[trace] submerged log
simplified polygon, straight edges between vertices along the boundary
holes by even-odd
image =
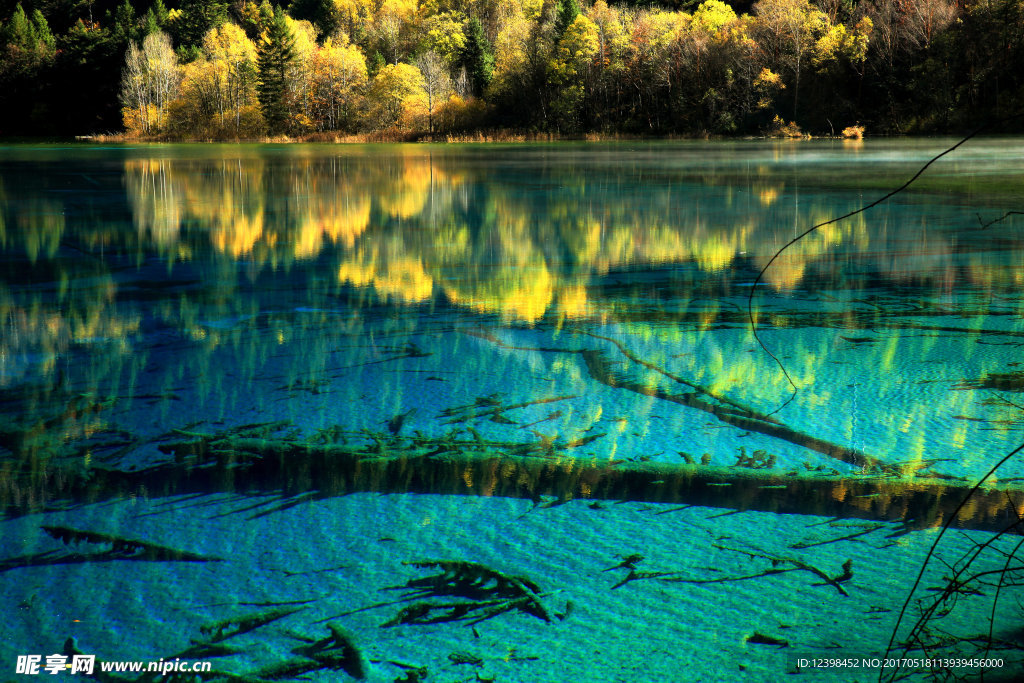
[[[405,441],[359,447],[333,444],[313,444],[298,440],[233,437],[203,437],[193,441],[161,447],[177,460],[135,472],[92,467],[86,470],[46,470],[27,475],[0,472],[0,502],[10,516],[63,506],[133,496],[149,498],[228,492],[243,495],[277,495],[282,501],[325,498],[360,492],[495,496],[541,500],[548,496],[560,501],[590,499],[695,505],[743,510],[902,522],[908,530],[942,525],[969,494],[972,498],[959,513],[955,527],[1002,532],[1024,516],[1024,487],[992,485],[972,493],[972,483],[960,480],[885,476],[820,476],[815,473],[729,467],[641,462],[613,462],[563,455],[509,455],[498,450],[448,451]]]

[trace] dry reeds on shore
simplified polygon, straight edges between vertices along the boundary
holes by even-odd
[[[390,128],[360,133],[345,133],[338,131],[322,131],[299,134],[250,137],[189,136],[181,137],[164,135],[142,136],[125,133],[109,133],[81,136],[76,136],[78,140],[99,143],[213,143],[261,143],[265,144],[310,143],[345,144],[394,143],[443,143],[456,144],[548,142],[571,141],[599,142],[644,139],[640,136],[611,132],[591,132],[580,135],[567,135],[559,133],[510,129],[482,129],[469,131],[432,133],[396,128]],[[680,139],[675,136],[669,136],[664,139]]]

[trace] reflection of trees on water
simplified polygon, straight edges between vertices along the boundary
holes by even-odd
[[[588,287],[595,276],[639,265],[692,263],[695,284],[711,273],[720,284],[763,265],[781,242],[802,228],[854,206],[837,206],[760,166],[741,173],[703,169],[624,177],[593,162],[576,167],[539,158],[537,167],[488,166],[421,148],[398,148],[392,153],[352,151],[328,158],[313,149],[275,155],[244,146],[229,156],[178,158],[158,155],[125,159],[122,178],[134,225],[105,230],[107,239],[145,254],[154,250],[169,262],[237,259],[260,271],[327,256],[337,260],[339,281],[373,288],[383,299],[416,303],[440,292],[453,303],[531,323],[547,313],[572,317],[605,314],[603,304]],[[920,274],[901,272],[904,254],[889,264],[886,246],[892,236],[911,230],[921,232],[918,250],[934,259],[949,255],[955,248],[945,235],[929,233],[926,225],[908,225],[885,211],[869,221],[863,216],[821,229],[787,250],[764,278],[774,289],[788,291],[813,277],[816,285],[854,252],[873,251],[871,269],[890,278],[918,278]],[[55,255],[62,236],[77,227],[64,225],[60,203],[46,198],[54,207],[29,206],[18,214],[34,224],[7,226],[8,248],[17,244],[33,254]],[[984,281],[991,270],[982,265],[970,273],[970,281]]]
[[[53,186],[32,188],[6,176],[0,209],[4,277],[0,278],[0,388],[12,388],[0,399],[1,499],[24,510],[39,510],[52,500],[220,491],[328,496],[351,490],[407,491],[411,472],[424,472],[431,492],[627,499],[903,520],[912,528],[942,523],[965,494],[962,482],[950,479],[914,486],[915,473],[986,463],[998,439],[980,442],[977,421],[1011,439],[1021,413],[1011,401],[1001,410],[1017,422],[1001,425],[979,404],[984,389],[1015,390],[1017,381],[980,342],[1013,345],[1024,331],[999,321],[1019,313],[1020,272],[961,246],[940,208],[914,217],[897,207],[817,231],[788,250],[767,274],[768,290],[759,302],[761,327],[780,330],[790,370],[815,423],[792,421],[814,437],[763,416],[742,417],[743,405],[788,392],[785,378],[750,351],[743,285],[792,234],[852,207],[830,205],[811,188],[756,167],[746,173],[683,172],[627,179],[608,169],[548,162],[508,168],[407,147],[392,154],[349,151],[329,158],[299,149],[279,155],[242,148],[230,158],[128,158],[96,199],[64,199]],[[288,436],[273,444],[283,458],[262,451],[214,461],[207,448],[220,438],[195,436],[175,462],[132,471],[105,467],[116,456],[157,440],[120,431],[125,421],[139,427],[147,400],[161,405],[160,425],[183,426],[177,407],[199,408],[208,421],[309,409],[326,417],[316,443]],[[471,411],[499,405],[491,391],[527,364],[602,397],[561,396],[559,412],[488,421],[508,429],[507,443],[459,432],[431,433],[401,425],[415,399],[424,418],[432,399],[478,389]],[[734,465],[731,439],[752,436],[831,453],[830,441],[857,450],[867,430],[881,434],[866,449],[888,463],[877,480],[826,475],[787,451],[789,473],[745,472],[776,456],[762,449]],[[673,434],[680,447],[714,450],[714,465],[659,469],[639,461],[611,470],[604,458],[634,458],[655,431]],[[900,363],[949,362],[951,349],[972,363],[978,375],[926,402],[900,385],[938,381]],[[999,530],[1007,512],[1020,512],[1020,501],[986,489],[968,500],[959,515],[966,525]],[[419,315],[441,299],[471,320],[504,319],[508,340],[452,334],[452,317]],[[391,419],[352,434],[371,442],[349,446],[329,439],[329,420],[394,406]],[[446,389],[423,399],[397,359],[427,359],[417,368]],[[684,415],[695,407],[748,434],[710,433]],[[832,363],[861,363],[870,391],[836,380]],[[461,366],[447,375],[430,340],[442,337],[453,345]],[[498,471],[487,448],[512,457],[534,452],[550,455]],[[694,495],[692,479],[736,475],[725,495],[718,480]],[[967,281],[973,288],[973,303],[943,298]],[[575,333],[595,329],[608,322],[610,336],[550,333],[561,324]],[[564,427],[554,420],[572,409],[593,413]],[[332,468],[315,459],[326,452],[348,458]],[[384,461],[383,447],[409,456]],[[31,383],[25,380],[30,358],[38,364]],[[720,398],[714,405],[689,390]],[[307,464],[313,477],[293,476]],[[604,451],[585,452],[593,439]],[[201,469],[190,458],[211,458]]]
[[[125,182],[138,234],[169,258],[197,258],[206,250],[271,268],[332,253],[338,259],[341,278],[355,285],[371,285],[384,296],[407,302],[422,301],[429,281],[453,301],[529,322],[558,309],[575,316],[581,309],[581,289],[593,276],[640,264],[690,262],[719,279],[738,262],[758,267],[794,228],[835,214],[836,208],[812,197],[800,203],[787,200],[786,185],[760,169],[742,177],[706,173],[688,178],[690,193],[661,177],[650,183],[619,178],[592,168],[576,169],[562,165],[542,165],[531,177],[501,176],[501,171],[461,165],[459,160],[414,148],[391,155],[355,153],[328,158],[290,154],[286,163],[255,154],[212,160],[129,160],[125,166]],[[837,246],[851,244],[862,249],[885,235],[871,235],[863,218],[825,229],[797,245],[768,273],[768,283],[784,291],[800,284],[809,266],[834,253]],[[446,268],[461,268],[458,278],[445,275]],[[409,272],[405,287],[394,271]]]
[[[2,359],[22,359],[37,353],[52,359],[36,370],[53,376],[55,357],[77,346],[95,368],[88,386],[132,387],[144,369],[163,393],[174,393],[185,368],[194,368],[200,393],[227,405],[242,399],[280,344],[303,343],[309,352],[290,361],[288,385],[322,371],[332,350],[381,323],[360,318],[359,309],[387,302],[400,311],[436,301],[513,323],[588,321],[617,324],[644,359],[741,400],[789,389],[785,377],[753,354],[736,351],[744,344],[742,331],[724,341],[720,329],[746,327],[743,285],[792,234],[860,204],[833,204],[803,176],[766,167],[658,166],[642,159],[626,171],[601,154],[555,155],[539,146],[504,158],[500,147],[455,154],[417,146],[372,149],[299,147],[277,150],[244,146],[175,156],[159,150],[127,153],[116,175],[103,180],[108,203],[64,199],[49,186],[31,187],[12,175],[3,177],[4,249],[17,261],[26,253],[39,281],[58,282],[57,290],[25,288],[26,273],[14,273],[0,291],[3,320]],[[955,236],[944,231],[942,206],[909,222],[909,213],[896,206],[823,228],[790,247],[765,275],[770,290],[788,293],[807,287],[812,303],[799,309],[764,296],[759,324],[774,328],[901,329],[912,316],[924,324],[949,312],[928,299],[950,293],[953,282],[969,282],[984,295],[1017,286],[1021,274],[975,254],[959,254]],[[828,334],[800,334],[787,349],[789,367],[811,405],[837,405],[838,397],[814,382],[838,349],[864,348],[884,374],[907,352],[893,334],[869,347]],[[145,323],[179,333],[182,346],[158,364],[137,344]],[[929,404],[886,417],[891,433],[898,435],[939,408]],[[944,408],[952,414],[971,414],[971,392],[951,392]],[[910,286],[920,301],[911,305],[903,295],[880,299],[879,282]],[[228,352],[242,371],[227,387],[215,366]],[[415,333],[415,315],[386,322],[396,335]],[[963,448],[969,425],[964,421],[952,425],[950,443]],[[852,411],[834,416],[845,435],[857,433]],[[906,457],[926,458],[931,440],[923,434]],[[339,299],[355,314],[339,321]],[[994,361],[982,361],[982,371],[998,372]],[[307,308],[298,318],[280,309]],[[20,370],[8,369],[1,377],[10,382]],[[978,349],[964,341],[965,358]]]

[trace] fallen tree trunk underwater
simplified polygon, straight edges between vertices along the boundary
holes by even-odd
[[[906,531],[943,525],[958,505],[971,494],[973,483],[949,479],[864,475],[839,476],[768,469],[643,462],[611,462],[562,454],[580,443],[543,442],[519,446],[516,456],[499,450],[496,444],[431,440],[395,436],[363,446],[311,442],[288,438],[259,438],[251,428],[221,435],[188,434],[188,440],[159,446],[161,451],[174,455],[174,460],[134,472],[103,468],[49,469],[23,474],[0,472],[0,505],[12,516],[125,497],[160,498],[190,494],[232,493],[247,496],[276,496],[274,511],[307,501],[361,492],[494,496],[541,500],[551,496],[555,503],[578,499],[681,504],[782,513],[901,522]],[[1024,487],[994,486],[978,489],[961,511],[954,527],[1002,532],[1024,516]]]

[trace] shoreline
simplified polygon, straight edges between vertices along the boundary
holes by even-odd
[[[789,140],[793,141],[834,140],[856,143],[864,139],[830,135],[755,135],[725,136],[716,134],[698,135],[659,135],[605,134],[563,135],[552,133],[501,131],[489,131],[475,134],[434,136],[427,134],[390,135],[370,134],[329,135],[319,133],[296,136],[267,136],[247,138],[132,137],[124,134],[98,134],[67,136],[33,136],[0,138],[0,145],[23,144],[56,144],[71,143],[94,144],[397,144],[505,144],[575,142],[580,143],[714,141],[728,142],[760,140]],[[895,135],[877,134],[872,138],[928,138],[937,136]],[[940,137],[959,137],[955,133]]]

